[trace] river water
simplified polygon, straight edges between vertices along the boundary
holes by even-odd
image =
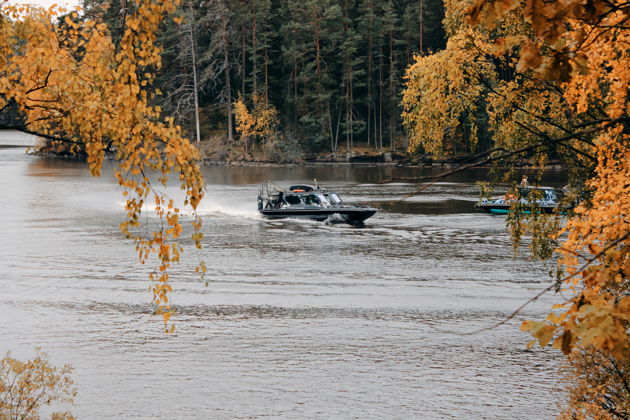
[[[550,295],[529,306],[518,318],[496,329],[470,335],[462,334],[495,324],[549,283],[550,266],[513,254],[503,218],[475,211],[478,192],[474,182],[487,176],[484,170],[465,172],[400,203],[398,199],[417,188],[413,182],[380,184],[382,180],[430,174],[431,169],[404,169],[388,167],[206,167],[207,197],[200,209],[204,217],[205,248],[198,253],[209,265],[208,287],[193,274],[198,255],[189,250],[173,272],[176,334],[161,334],[161,320],[151,312],[147,268],[137,263],[133,245],[119,234],[118,225],[123,219],[122,197],[107,165],[102,178],[91,178],[84,163],[27,156],[22,149],[0,149],[0,355],[10,350],[17,359],[31,357],[39,345],[56,365],[71,363],[79,393],[70,411],[82,419],[202,419],[261,418],[315,419],[344,418],[552,418],[562,397],[556,367],[561,359],[552,349],[525,349],[530,336],[517,330],[522,319],[540,318],[559,297]],[[346,199],[367,202],[381,210],[361,228],[294,220],[270,221],[260,219],[255,208],[258,183],[268,179],[281,184],[309,182],[314,178]],[[563,175],[555,172],[544,182],[561,186]]]

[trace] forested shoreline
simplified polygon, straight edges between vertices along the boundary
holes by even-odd
[[[163,46],[162,67],[155,82],[162,93],[160,101],[164,113],[175,118],[194,140],[197,136],[195,112],[199,109],[199,138],[236,146],[244,151],[276,148],[275,155],[361,150],[365,152],[404,149],[407,145],[406,136],[401,124],[401,96],[405,71],[414,60],[414,55],[430,53],[444,48],[446,40],[443,28],[444,6],[441,0],[253,0],[184,1],[178,8],[175,19],[163,22],[158,41]],[[130,5],[123,1],[84,0],[85,17],[101,17],[107,22],[114,39],[119,39]],[[243,133],[243,121],[235,114],[237,101],[252,120],[265,128]]]

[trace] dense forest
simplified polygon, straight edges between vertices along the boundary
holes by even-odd
[[[414,54],[425,54],[442,49],[446,41],[442,25],[444,6],[441,0],[193,0],[181,3],[176,19],[163,23],[159,41],[163,47],[162,68],[156,83],[161,92],[163,113],[173,116],[189,133],[191,138],[222,138],[226,143],[243,142],[234,104],[239,101],[251,116],[272,115],[274,119],[273,137],[307,152],[349,150],[360,146],[383,150],[406,146],[406,137],[401,125],[401,94],[405,69],[413,62]],[[119,38],[129,6],[125,1],[83,0],[87,16],[101,15],[108,24],[114,39]],[[248,140],[254,143],[269,141],[271,131],[257,131]],[[199,125],[195,122],[198,109]]]

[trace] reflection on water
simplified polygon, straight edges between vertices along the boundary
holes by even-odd
[[[208,288],[193,274],[197,255],[188,252],[174,273],[177,334],[161,335],[159,319],[151,314],[146,280],[148,268],[137,264],[132,245],[121,238],[117,227],[123,217],[120,193],[108,170],[101,179],[92,179],[82,163],[24,156],[19,150],[0,150],[0,228],[4,234],[0,246],[0,352],[13,351],[13,356],[30,357],[34,346],[42,346],[57,364],[72,363],[80,393],[73,411],[83,418],[435,418],[547,418],[554,414],[559,397],[553,377],[558,357],[552,350],[524,350],[529,337],[517,330],[518,321],[475,335],[460,335],[497,322],[547,284],[548,266],[513,255],[503,218],[476,212],[473,207],[479,193],[474,183],[485,178],[486,170],[469,171],[432,186],[417,196],[401,202],[400,198],[416,189],[412,182],[380,183],[391,178],[421,176],[438,173],[440,169],[406,169],[387,167],[206,167],[207,198],[199,209],[204,216],[205,248],[200,252],[210,268]],[[380,210],[363,228],[293,220],[269,221],[260,218],[254,207],[258,184],[269,179],[282,184],[308,182],[313,179],[352,200],[368,202]],[[528,308],[521,317],[541,317],[553,300],[551,295]],[[562,174],[552,174],[544,183],[562,185]]]

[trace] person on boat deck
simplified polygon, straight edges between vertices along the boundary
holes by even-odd
[[[284,199],[284,194],[282,191],[278,191],[278,196],[275,202],[275,207],[279,208],[280,207],[286,203]]]
[[[523,175],[520,185],[520,187],[522,187],[524,188],[529,186],[528,179],[526,175]]]
[[[315,195],[309,195],[305,197],[305,204],[310,205],[320,205],[321,203],[320,199]]]

